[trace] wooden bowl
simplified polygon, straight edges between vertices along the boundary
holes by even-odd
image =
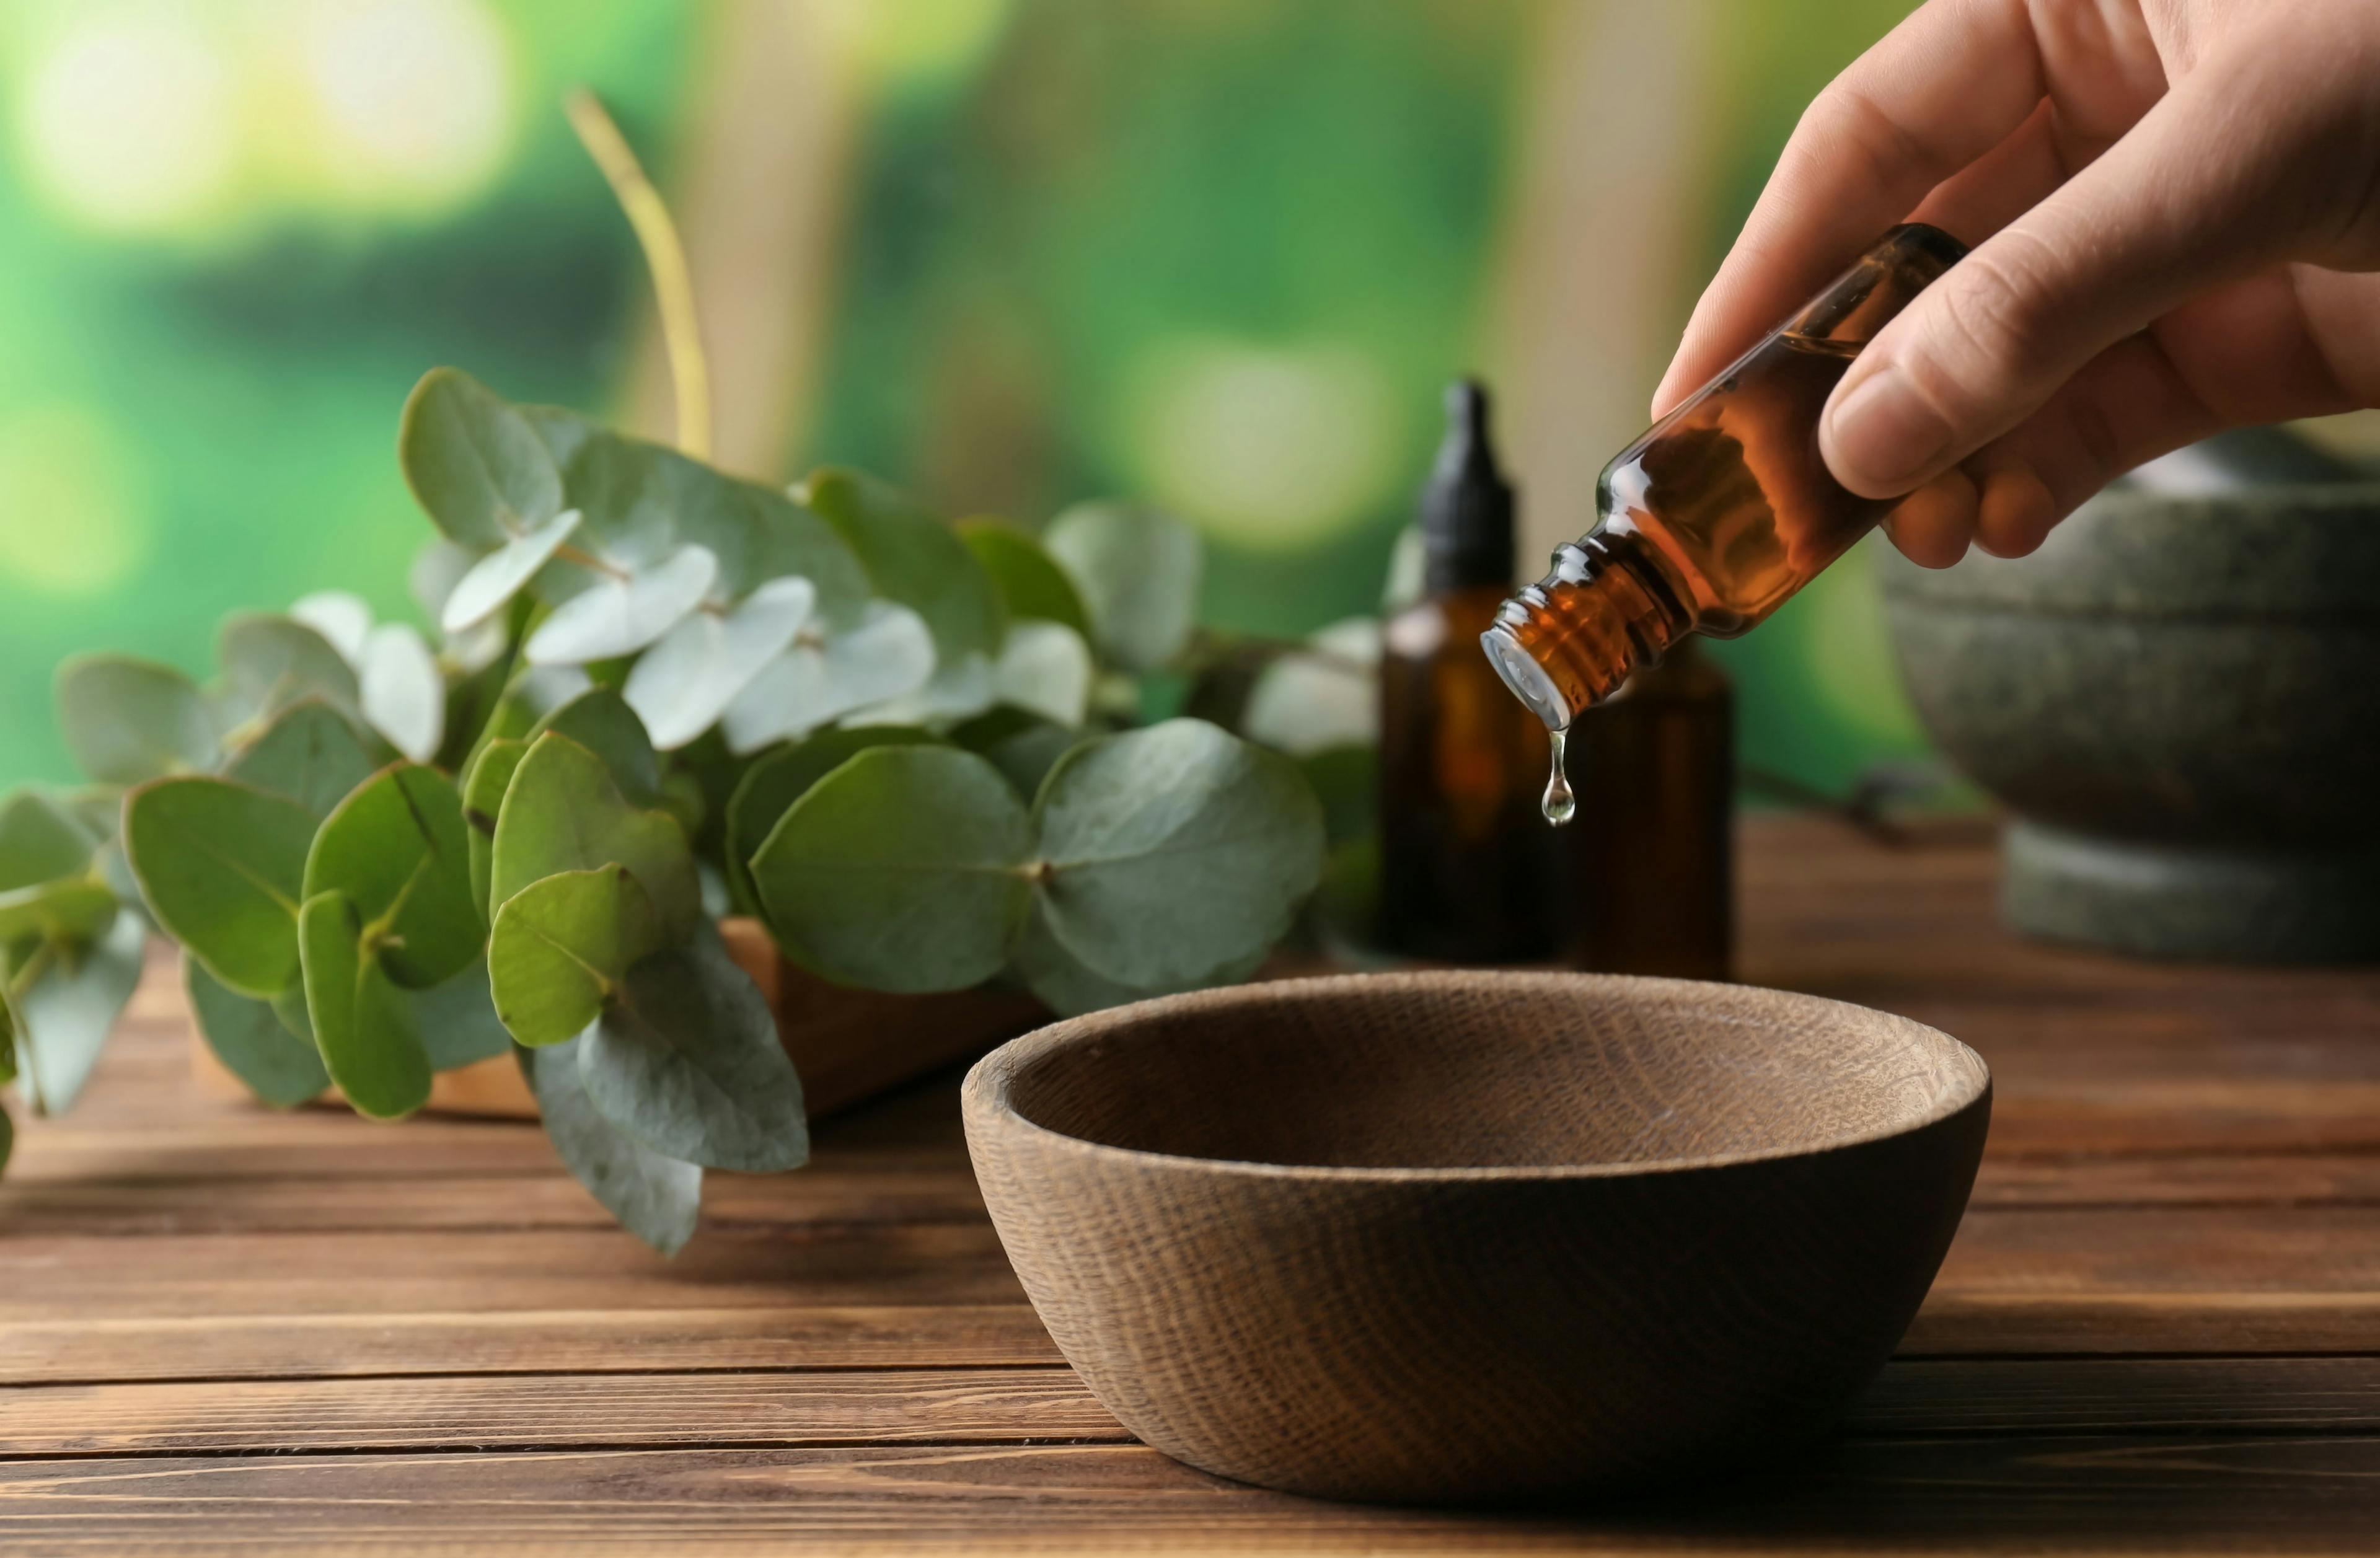
[[[971,1156],[1005,1248],[1050,1333],[1100,1401],[1146,1442],[1191,1465],[1248,1482],[1335,1498],[1408,1503],[1509,1501],[1634,1488],[1796,1452],[1836,1416],[1890,1355],[1931,1282],[1964,1209],[1989,1123],[1989,1072],[1965,1045],[1913,1021],[1814,997],[1717,984],[1555,973],[1427,972],[1300,980],[1172,996],[1056,1024],[1006,1044],[972,1069],[963,1098]]]

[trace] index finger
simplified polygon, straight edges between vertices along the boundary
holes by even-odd
[[[1657,417],[1717,372],[1840,272],[1885,228],[1904,219],[1935,186],[1989,152],[2024,123],[2046,92],[2042,61],[2024,0],[1929,0],[1843,71],[1805,110],[1736,242],[1699,301],[1654,401]]]

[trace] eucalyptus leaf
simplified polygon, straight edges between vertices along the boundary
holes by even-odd
[[[490,901],[500,907],[534,882],[562,872],[624,865],[652,897],[669,941],[680,941],[701,921],[699,887],[686,839],[677,822],[664,812],[636,808],[625,799],[601,760],[586,747],[551,731],[540,736],[522,759],[505,793],[494,836]]]
[[[1088,613],[1074,582],[1030,533],[999,519],[980,517],[959,521],[953,529],[998,589],[1012,624],[1021,620],[1041,620],[1063,625],[1087,639],[1092,631]]]
[[[265,1005],[286,1034],[311,1046],[316,1042],[307,1007],[306,992],[302,980],[276,994]]]
[[[308,897],[298,919],[309,1022],[329,1074],[356,1111],[376,1118],[397,1118],[418,1110],[428,1099],[432,1074],[407,1001],[364,943],[364,924],[358,907],[342,893],[330,891]]]
[[[1000,594],[975,555],[952,529],[894,487],[856,472],[830,467],[812,473],[795,496],[833,527],[864,564],[880,595],[913,609],[928,624],[940,657],[946,661],[975,652],[988,657],[997,651],[1006,624]]]
[[[1293,651],[1273,660],[1257,676],[1237,727],[1251,739],[1300,759],[1340,747],[1377,745],[1378,738],[1378,666],[1381,645],[1379,623],[1371,618],[1351,618],[1330,626],[1311,636],[1312,651]]]
[[[317,819],[327,817],[338,802],[370,777],[381,764],[350,722],[322,701],[310,700],[292,705],[231,759],[225,776],[297,802]]]
[[[489,964],[495,1011],[516,1042],[532,1047],[567,1041],[596,1019],[632,964],[662,948],[664,936],[651,897],[625,867],[608,866],[598,870],[561,872],[532,883],[508,900],[496,917],[490,942]]]
[[[558,470],[565,473],[580,449],[601,432],[595,422],[565,408],[532,403],[516,405],[516,409],[540,438]]]
[[[563,469],[568,503],[584,513],[578,542],[613,566],[637,572],[656,564],[682,539],[676,519],[687,477],[683,468],[694,464],[674,451],[594,427],[578,437]]]
[[[346,590],[325,590],[310,593],[291,604],[286,615],[316,631],[351,663],[359,663],[365,640],[373,625],[371,608],[362,598]]]
[[[359,672],[360,707],[365,719],[402,754],[419,763],[432,761],[443,742],[446,688],[430,649],[418,631],[405,624],[383,624],[372,629],[365,639]]]
[[[926,682],[910,692],[866,706],[856,715],[876,724],[913,723],[947,725],[978,715],[993,707],[998,698],[993,663],[982,654],[970,653],[956,661],[941,663]]]
[[[468,833],[467,852],[473,897],[487,919],[492,919],[498,907],[492,899],[493,844],[504,796],[529,744],[524,740],[499,739],[484,746],[468,772],[461,793]]]
[[[16,791],[0,802],[0,891],[22,888],[83,874],[90,869],[99,840],[79,816],[46,794],[28,788]]]
[[[1153,509],[1095,502],[1071,507],[1052,521],[1042,538],[1044,547],[1077,584],[1101,651],[1124,670],[1145,673],[1164,668],[1185,649],[1195,625],[1203,552],[1197,533],[1181,521]]]
[[[1083,732],[1014,707],[1002,707],[963,724],[951,733],[955,743],[985,756],[1007,778],[1021,798],[1028,801],[1037,795],[1048,773],[1065,753],[1085,739]]]
[[[921,689],[934,674],[934,643],[923,619],[904,606],[870,602],[857,627],[813,641],[798,641],[760,670],[722,712],[729,748],[741,755],[783,740],[798,739],[851,713]]]
[[[728,706],[771,662],[779,659],[811,616],[818,594],[805,578],[783,578],[766,582],[724,614],[698,609],[674,627],[639,658],[623,688],[623,696],[643,723],[656,747],[667,751],[689,744],[717,722]]]
[[[17,992],[33,1096],[45,1114],[61,1114],[74,1103],[140,978],[147,931],[138,916],[120,911],[102,935],[87,941],[48,943],[35,955],[43,960],[34,979]]]
[[[195,957],[182,958],[184,983],[194,1022],[212,1053],[261,1102],[276,1108],[290,1108],[318,1097],[331,1083],[319,1051],[310,1039],[293,1036],[269,1004],[235,992],[214,979]]]
[[[550,731],[570,737],[598,755],[629,802],[643,808],[660,805],[662,788],[657,755],[646,726],[618,691],[609,688],[589,687],[546,712],[528,730],[528,741]]]
[[[817,590],[814,609],[820,619],[835,628],[855,625],[872,592],[869,578],[856,554],[832,525],[773,489],[732,478],[673,453],[668,456],[674,495],[676,537],[713,551],[721,565],[717,589],[726,596],[740,597],[772,580],[796,577],[809,581]]]
[[[1319,876],[1324,844],[1321,808],[1293,761],[1202,721],[1176,719],[1142,730],[1084,743],[1050,773],[1035,806],[1040,857],[1049,873],[1038,889],[1051,932],[1087,968],[1121,986],[1157,988],[1184,985],[1274,943]]]
[[[316,819],[298,803],[239,783],[208,777],[177,777],[154,781],[131,792],[126,802],[124,838],[128,858],[155,921],[236,992],[266,1000],[296,982],[300,967],[294,926]]]
[[[558,605],[529,637],[524,653],[536,665],[578,664],[632,654],[652,643],[700,605],[717,578],[717,560],[707,549],[688,544],[630,574],[602,577]]]
[[[412,1024],[433,1072],[442,1072],[495,1058],[511,1050],[512,1039],[495,1014],[490,985],[489,968],[485,960],[475,960],[468,968],[434,986],[403,992],[411,1009]]]
[[[1087,715],[1094,672],[1090,648],[1078,631],[1052,621],[1030,620],[1013,623],[993,674],[998,701],[1040,715],[1061,725],[1080,726]]]
[[[567,509],[508,540],[470,565],[433,609],[443,632],[459,635],[481,625],[509,603],[554,555],[577,530],[584,516],[578,509]]]
[[[203,771],[212,766],[221,735],[200,689],[188,676],[170,667],[126,656],[85,654],[63,663],[56,677],[56,704],[64,739],[77,764],[88,777],[104,784],[133,785],[174,773]]]
[[[748,1172],[774,1172],[796,1167],[808,1158],[808,1139],[799,1080],[785,1053],[766,999],[728,955],[717,933],[707,926],[688,944],[649,955],[629,969],[620,993],[577,1041],[581,1080],[589,1100],[605,1117],[658,1153],[704,1166]]]
[[[468,835],[460,797],[451,781],[427,766],[401,763],[382,772],[343,801],[322,823],[304,864],[303,899],[334,892],[351,904],[371,928],[387,973],[396,983],[418,990],[437,984],[477,961],[484,943],[484,923],[470,882]]]
[[[1000,772],[977,754],[945,747],[882,746],[861,751],[816,782],[779,822],[751,862],[753,881],[780,944],[794,957],[834,980],[889,992],[916,992],[968,988],[999,972],[1029,905],[1030,819]]]
[[[226,619],[218,637],[217,651],[225,683],[225,724],[235,729],[256,721],[269,719],[288,706],[310,698],[319,698],[350,717],[360,717],[359,688],[354,668],[320,632],[287,616],[241,613]]]
[[[1252,975],[1269,955],[1269,947],[1257,949],[1200,977],[1155,987],[1136,987],[1119,984],[1084,964],[1050,930],[1045,910],[1038,902],[1014,953],[1013,970],[1033,994],[1060,1016],[1072,1016],[1188,990],[1239,983]]]
[[[99,935],[114,919],[118,903],[114,890],[93,872],[0,892],[0,948],[29,936],[49,941],[81,941]]]
[[[537,1098],[541,1122],[557,1152],[574,1177],[631,1233],[664,1256],[674,1255],[688,1241],[698,1227],[703,1169],[653,1151],[608,1120],[587,1096],[576,1039],[540,1050],[517,1051],[519,1064]]]
[[[447,367],[427,373],[408,396],[399,428],[399,456],[406,479],[417,499],[449,539],[475,547],[497,547],[549,519],[564,507],[561,475],[543,440],[528,419],[469,375]]]
[[[785,811],[820,778],[854,755],[871,747],[931,743],[937,739],[929,732],[904,726],[862,726],[820,732],[799,743],[771,753],[747,768],[729,799],[724,817],[724,854],[729,897],[736,912],[757,917],[764,912],[750,874],[750,862]]]

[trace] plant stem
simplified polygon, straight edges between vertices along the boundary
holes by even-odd
[[[699,459],[710,456],[712,429],[708,369],[700,337],[690,274],[677,231],[666,206],[607,111],[590,90],[579,86],[565,95],[565,108],[576,133],[613,189],[640,244],[653,284],[673,377],[677,414],[677,443],[684,452]]]

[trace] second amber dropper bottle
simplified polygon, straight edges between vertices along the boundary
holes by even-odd
[[[1549,574],[1504,603],[1480,641],[1505,683],[1553,734],[1554,772],[1543,805],[1548,821],[1568,822],[1573,804],[1561,773],[1563,735],[1570,724],[1691,631],[1730,638],[1753,628],[1882,519],[1893,501],[1861,498],[1836,482],[1818,450],[1817,424],[1828,395],[1863,347],[1966,251],[1954,237],[1930,225],[1898,225],[1815,299],[1612,459],[1597,482],[1598,524],[1582,540],[1557,549]]]

